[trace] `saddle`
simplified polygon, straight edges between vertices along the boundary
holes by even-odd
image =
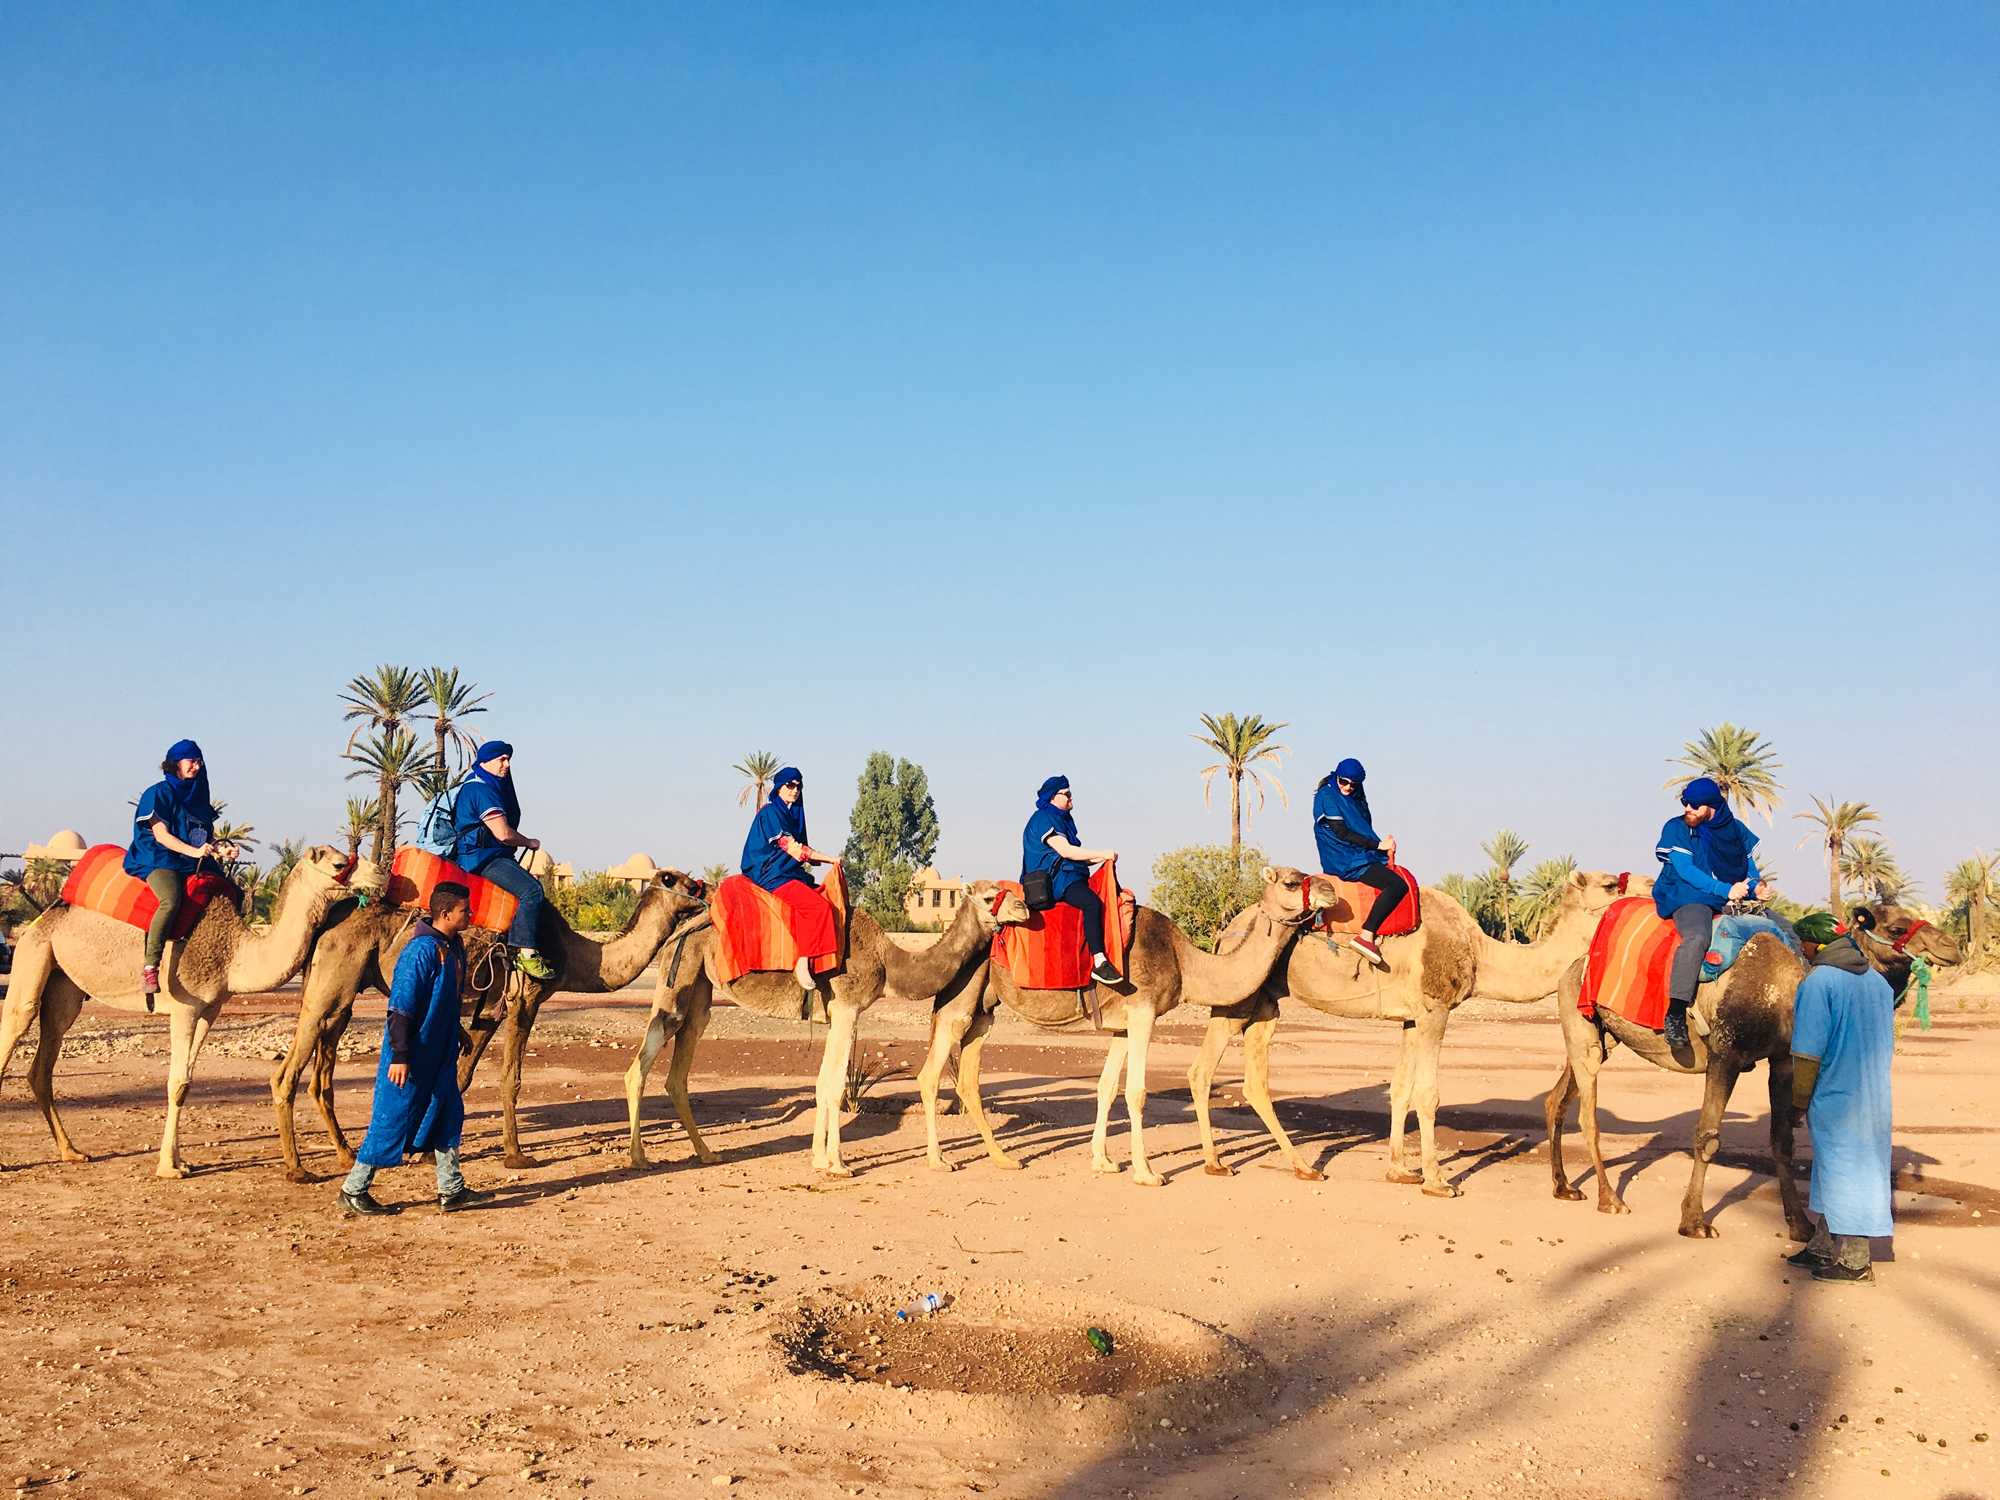
[[[492,881],[467,873],[458,866],[415,845],[400,846],[394,856],[387,897],[392,905],[426,909],[436,885],[449,881],[465,885],[470,892],[471,925],[486,930],[503,934],[510,926],[518,908],[518,897]]]
[[[92,846],[75,864],[65,882],[60,898],[68,905],[105,915],[143,930],[149,926],[159,907],[159,898],[145,881],[124,871],[123,863],[127,850],[114,844]],[[200,871],[185,878],[185,896],[167,935],[175,942],[188,938],[214,899],[220,897],[241,912],[242,891],[224,875]]]
[[[1322,890],[1332,889],[1338,898],[1335,904],[1318,912],[1307,930],[1339,935],[1358,933],[1379,892],[1365,883],[1316,873],[1308,878]],[[1388,867],[1407,882],[1408,894],[1387,917],[1377,934],[1378,938],[1396,937],[1417,931],[1421,925],[1421,905],[1419,882],[1406,868],[1392,864]]]
[[[717,939],[719,977],[726,983],[754,971],[792,971],[802,955],[791,928],[792,910],[779,898],[740,873],[725,877],[716,887],[709,914]],[[821,888],[833,907],[837,944],[834,955],[813,960],[814,974],[832,974],[844,967],[849,935],[849,900],[844,871],[836,864]]]
[[[1639,1027],[1657,1031],[1664,1027],[1669,976],[1680,939],[1672,920],[1659,916],[1651,896],[1629,896],[1613,902],[1600,918],[1589,947],[1584,977],[1577,1004],[1580,1014],[1594,1020],[1600,1007]],[[1715,980],[1732,967],[1751,938],[1769,932],[1802,956],[1799,941],[1788,925],[1762,914],[1727,914],[1718,916],[1700,975],[1704,983]]]
[[[1062,902],[1032,913],[1027,923],[1001,927],[992,940],[992,962],[1010,971],[1017,985],[1024,989],[1085,990],[1092,988],[1092,956],[1085,941],[1081,912]],[[1114,968],[1125,974],[1127,953],[1136,912],[1136,901],[1116,881],[1115,861],[1107,861],[1090,877],[1089,885],[1104,903],[1106,918],[1106,957]],[[1019,882],[1001,882],[1003,892],[1023,893]]]

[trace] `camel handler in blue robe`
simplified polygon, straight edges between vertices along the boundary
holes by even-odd
[[[517,898],[517,908],[506,937],[516,970],[535,980],[551,980],[557,971],[538,953],[539,928],[547,898],[539,880],[510,856],[513,849],[540,850],[540,841],[520,834],[521,805],[511,777],[512,745],[492,739],[477,748],[473,770],[458,793],[452,809],[456,843],[453,861],[462,869],[497,884]]]
[[[1792,1030],[1793,1122],[1808,1125],[1813,1149],[1809,1208],[1819,1219],[1813,1240],[1789,1259],[1792,1265],[1811,1270],[1816,1280],[1842,1284],[1873,1284],[1870,1239],[1892,1236],[1891,1083],[1896,995],[1888,980],[1870,966],[1855,940],[1825,912],[1813,913],[1794,924],[1812,966],[1797,991]]]
[[[1709,950],[1715,916],[1730,903],[1748,898],[1768,899],[1772,888],[1760,875],[1753,853],[1758,837],[1732,813],[1717,782],[1706,776],[1692,779],[1681,790],[1682,813],[1664,824],[1654,852],[1663,869],[1653,891],[1657,914],[1674,922],[1680,936],[1670,970],[1664,1035],[1674,1053],[1691,1055],[1687,1013],[1699,985],[1702,965]]]
[[[369,1126],[353,1167],[339,1189],[338,1202],[344,1214],[373,1216],[398,1212],[372,1198],[369,1187],[378,1169],[400,1165],[409,1154],[434,1151],[439,1211],[452,1212],[490,1200],[492,1193],[468,1188],[458,1164],[464,1109],[456,1075],[457,1057],[470,1046],[458,1022],[466,963],[461,934],[470,921],[469,889],[456,881],[444,881],[432,890],[427,919],[418,923],[395,967]]]

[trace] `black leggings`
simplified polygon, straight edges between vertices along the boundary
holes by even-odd
[[[1379,891],[1363,923],[1363,930],[1372,934],[1379,933],[1381,926],[1407,896],[1409,891],[1408,882],[1385,864],[1369,865],[1353,879]]]
[[[1078,880],[1055,899],[1076,908],[1081,914],[1087,944],[1093,957],[1105,952],[1105,914],[1102,900],[1084,881]]]

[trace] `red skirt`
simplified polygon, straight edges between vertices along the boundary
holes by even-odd
[[[801,957],[809,959],[820,959],[833,956],[837,950],[837,937],[834,911],[824,892],[801,880],[791,880],[771,892],[788,907],[789,915],[788,926]]]

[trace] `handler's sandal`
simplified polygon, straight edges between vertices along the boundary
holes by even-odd
[[[531,979],[548,980],[555,977],[555,970],[537,951],[526,949],[517,951],[514,960],[514,968]]]
[[[1091,977],[1098,983],[1114,986],[1123,983],[1123,977],[1111,964],[1108,959],[1101,959],[1092,964]]]
[[[464,1186],[449,1196],[439,1196],[438,1206],[440,1213],[449,1213],[486,1204],[496,1196],[491,1190],[477,1190]]]
[[[339,1205],[344,1215],[383,1216],[392,1215],[397,1212],[396,1208],[380,1204],[365,1190],[358,1194],[351,1194],[343,1189],[338,1194]]]
[[[1378,967],[1387,969],[1386,961],[1376,943],[1368,939],[1357,936],[1349,940],[1351,947]]]
[[[1833,1262],[1815,1266],[1812,1272],[1814,1280],[1842,1284],[1874,1284],[1872,1265],[1856,1269]]]

